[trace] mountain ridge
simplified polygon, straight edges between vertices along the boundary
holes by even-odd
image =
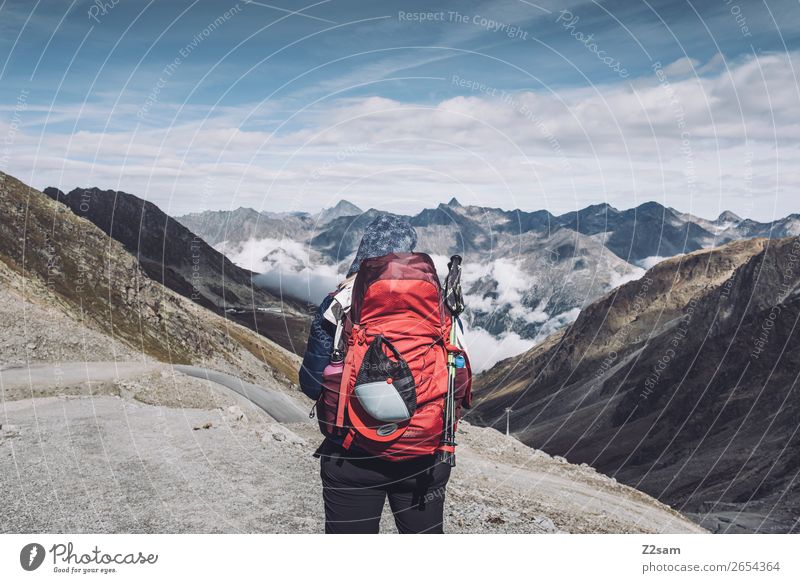
[[[526,214],[547,213],[555,218],[565,220],[574,213],[586,211],[603,212],[607,210],[611,215],[651,209],[655,205],[661,209],[688,216],[698,221],[709,222],[751,221],[761,224],[769,224],[784,217],[765,222],[741,216],[731,210],[721,210],[716,217],[709,218],[684,212],[654,200],[648,200],[627,208],[620,209],[607,202],[592,203],[578,209],[564,212],[558,215],[553,214],[549,209],[543,208],[527,210],[518,207],[509,209],[501,207],[494,207],[462,203],[456,196],[452,196],[449,200],[436,203],[432,206],[423,208],[410,214],[404,214],[373,207],[367,209],[410,217],[414,216],[427,209],[434,209],[440,207],[481,209],[503,213]],[[211,209],[175,215],[171,215],[177,220],[187,217],[194,217],[209,213],[229,213],[244,209],[266,215],[297,215],[313,217],[318,215],[320,211],[315,213],[310,211],[259,211],[250,207],[240,207],[236,209]],[[332,206],[323,208],[323,210],[329,210],[341,205],[356,209],[360,212],[367,212],[347,199],[340,199]],[[792,213],[786,216],[796,217],[800,213]]]
[[[479,218],[493,230],[506,233],[520,234],[533,230],[547,233],[558,228],[567,228],[589,236],[605,235],[604,244],[620,258],[633,264],[649,257],[666,256],[690,252],[742,238],[764,237],[777,238],[800,235],[800,214],[793,214],[764,223],[740,217],[730,211],[722,211],[716,219],[706,219],[678,211],[655,201],[647,201],[629,209],[619,210],[607,203],[594,204],[578,210],[556,215],[545,209],[526,211],[519,209],[507,210],[497,207],[463,205],[453,196],[450,201],[409,215],[402,215],[416,226],[459,224],[468,229],[475,229],[473,224],[461,222],[466,215]],[[357,215],[349,214],[336,217],[317,227],[325,231],[359,230],[364,222],[360,215],[372,216],[383,211],[371,208]],[[197,217],[214,213],[223,220],[225,211],[206,211],[175,217],[179,222],[185,220],[196,224]],[[464,238],[463,250],[486,247],[492,240],[481,233],[481,243],[476,247],[469,235]],[[653,224],[660,226],[654,236]],[[337,204],[351,204],[343,200]],[[637,229],[638,222],[643,228]],[[351,249],[352,243],[345,248]]]
[[[67,207],[7,174],[0,172],[0,199],[7,213],[0,225],[0,260],[13,276],[32,283],[41,291],[42,302],[96,332],[106,335],[136,351],[143,357],[177,364],[214,363],[223,370],[237,370],[248,379],[263,378],[265,362],[282,379],[297,383],[297,357],[266,338],[227,320],[150,278],[133,255],[119,242],[107,235],[92,222],[71,212]]]
[[[280,297],[252,284],[254,273],[235,264],[184,225],[167,215],[153,203],[126,192],[91,188],[79,188],[66,193],[54,188],[46,188],[44,194],[96,225],[106,234],[118,241],[135,257],[148,276],[183,296],[220,314],[224,314],[290,349],[301,350],[304,345],[308,318],[302,306],[285,298]],[[251,216],[249,209],[237,209]]]
[[[734,240],[767,234],[773,238],[800,233],[800,217],[791,215],[767,224],[748,221],[731,222],[732,214],[723,212],[715,221],[697,218],[650,200],[630,209],[619,210],[604,202],[557,216],[545,210],[533,211],[512,210],[464,204],[452,196],[449,202],[405,216],[418,231],[417,249],[431,254],[442,276],[449,256],[457,253],[464,258],[463,285],[468,307],[464,318],[487,360],[478,364],[481,369],[515,352],[521,352],[575,318],[579,310],[625,281],[640,277],[645,269],[665,258],[716,246]],[[275,272],[269,280],[277,286],[291,277],[300,280],[325,277],[331,290],[347,269],[366,226],[380,211],[372,207],[358,215],[340,216],[324,224],[307,219],[289,218],[262,239],[252,235],[253,230],[222,214],[208,215],[209,223],[200,226],[195,216],[192,225],[197,233],[217,241],[220,230],[229,234],[223,248],[250,267]],[[293,248],[294,258],[282,264],[272,252],[279,247],[284,255]],[[303,298],[316,303],[322,299],[321,290]],[[309,285],[296,285],[292,289],[309,293]]]

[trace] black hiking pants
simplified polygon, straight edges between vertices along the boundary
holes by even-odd
[[[325,532],[329,534],[358,533],[363,534],[378,533],[382,512],[387,496],[399,533],[442,533],[445,490],[450,474],[451,466],[436,461],[433,455],[406,461],[394,462],[378,458],[353,456],[342,448],[326,440],[317,453],[321,461],[321,473],[325,511]]]

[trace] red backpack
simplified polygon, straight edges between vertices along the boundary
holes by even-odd
[[[442,447],[445,400],[448,388],[448,352],[462,356],[463,367],[453,369],[457,419],[462,406],[471,407],[471,371],[465,351],[450,342],[452,319],[444,305],[442,289],[432,259],[425,253],[392,253],[387,255],[362,261],[353,285],[350,309],[344,322],[345,354],[343,360],[329,364],[323,375],[323,390],[317,405],[318,420],[323,433],[340,441],[346,449],[352,446],[371,454],[394,460],[399,460],[432,454]]]

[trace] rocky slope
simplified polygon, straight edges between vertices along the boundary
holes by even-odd
[[[789,238],[772,241],[761,239],[741,241],[661,262],[638,280],[627,283],[586,308],[571,326],[523,355],[500,363],[478,379],[479,402],[474,417],[487,425],[503,424],[505,407],[513,407],[512,430],[522,441],[575,462],[585,462],[688,513],[712,530],[731,531],[786,532],[797,528],[796,518],[800,512],[800,486],[796,479],[800,464],[797,422],[800,398],[794,389],[799,363],[800,336],[795,327],[800,311],[800,239]]]
[[[138,358],[147,363],[152,359],[135,348],[104,334],[96,328],[83,325],[68,306],[59,304],[60,298],[49,291],[44,283],[37,279],[23,278],[0,260],[0,329],[3,333],[0,337],[0,368],[16,367],[37,362],[53,362],[91,360],[132,360]]]
[[[25,361],[71,358],[76,354],[87,354],[87,360],[98,360],[116,353],[128,354],[132,351],[147,358],[165,362],[210,365],[252,379],[277,376],[289,380],[296,380],[297,357],[265,338],[243,327],[228,321],[167,288],[150,278],[137,261],[120,243],[109,237],[91,222],[78,216],[40,192],[0,172],[0,203],[5,213],[0,229],[0,274],[3,284],[0,296],[1,317],[27,338],[24,352],[18,347],[3,353],[4,365]],[[86,328],[87,345],[78,344],[59,357],[58,353],[81,335],[69,337],[70,326],[61,329],[39,319],[55,312],[59,314],[51,324],[64,323],[64,318]],[[104,344],[98,333],[115,341],[96,352],[91,347]]]
[[[302,350],[307,332],[306,310],[295,302],[277,297],[252,283],[252,273],[236,265],[183,225],[167,215],[152,203],[121,191],[105,191],[95,188],[77,188],[66,194],[55,188],[46,188],[45,194],[64,204],[77,215],[87,219],[96,225],[105,233],[121,243],[139,262],[141,267],[150,278],[194,301],[221,314],[226,312],[238,321],[291,349]]]

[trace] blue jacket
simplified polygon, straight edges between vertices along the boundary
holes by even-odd
[[[322,302],[315,313],[311,326],[307,345],[299,375],[300,387],[304,394],[316,401],[322,390],[322,377],[324,369],[329,363],[332,350],[335,331],[335,326],[324,318],[323,314],[333,300],[333,295],[328,295]]]

